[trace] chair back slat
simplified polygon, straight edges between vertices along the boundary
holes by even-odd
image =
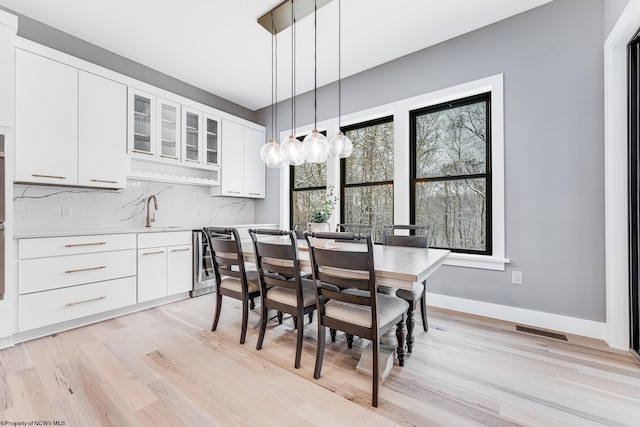
[[[430,230],[428,226],[418,225],[389,225],[385,227],[383,241],[384,245],[412,247],[420,247],[427,248],[429,245]],[[403,234],[395,234],[395,230],[407,230],[411,233],[409,235]]]
[[[362,279],[350,277],[346,275],[340,275],[332,274],[320,271],[318,273],[318,279],[322,282],[331,284],[337,286],[341,289],[356,288],[356,289],[369,291],[369,280]]]
[[[318,264],[324,266],[330,266],[336,268],[366,271],[369,269],[369,255],[365,252],[353,252],[340,250],[326,249],[315,247],[315,251],[314,255],[317,259]]]

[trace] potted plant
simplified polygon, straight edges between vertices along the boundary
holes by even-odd
[[[329,226],[328,222],[333,212],[334,207],[338,200],[338,197],[333,192],[333,186],[331,185],[327,187],[327,191],[324,198],[320,204],[316,206],[311,213],[308,225],[308,229],[310,232],[319,231],[329,231]]]

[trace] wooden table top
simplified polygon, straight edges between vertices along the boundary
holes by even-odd
[[[417,248],[396,246],[373,245],[376,278],[377,284],[402,289],[412,289],[413,282],[421,282],[435,272],[444,262],[450,254],[450,250]],[[300,247],[299,254],[301,269],[311,271],[308,248],[305,250],[306,242],[298,242]],[[248,262],[255,262],[252,245],[243,245],[243,255]],[[336,250],[356,250],[363,247],[358,244],[340,243]]]

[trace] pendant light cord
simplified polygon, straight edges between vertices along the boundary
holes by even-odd
[[[291,0],[291,8],[292,30],[292,36],[291,45],[292,53],[291,57],[292,77],[291,81],[292,87],[292,134],[295,138],[295,116],[296,112],[295,87],[295,38],[296,40],[295,32],[296,28],[295,21],[294,4],[294,0]]]
[[[277,117],[277,110],[275,107],[275,101],[274,101],[277,97],[277,77],[274,80],[274,69],[277,75],[277,42],[276,35],[274,31],[274,20],[273,13],[271,13],[272,42],[271,43],[271,65],[272,69],[271,84],[271,99],[272,109],[271,113],[272,117],[272,137],[275,141]]]
[[[339,102],[338,109],[338,124],[339,130],[341,133],[341,0],[338,0],[338,98]]]
[[[317,0],[315,0],[314,3],[314,129],[317,130]]]

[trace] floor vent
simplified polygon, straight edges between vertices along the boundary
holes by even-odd
[[[516,330],[537,335],[543,336],[560,340],[568,341],[566,335],[547,331],[537,329],[518,325],[516,325]]]

